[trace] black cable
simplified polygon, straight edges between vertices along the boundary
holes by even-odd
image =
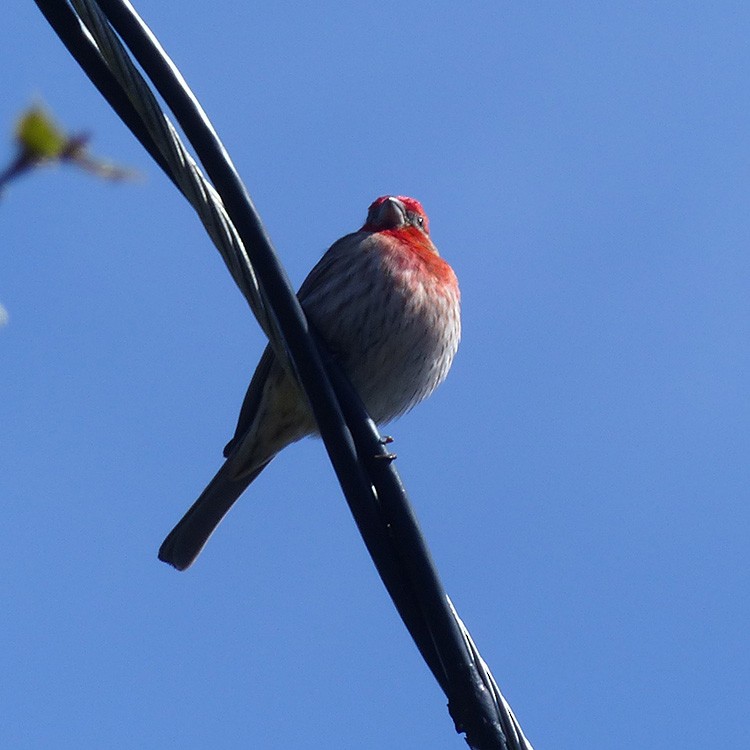
[[[449,698],[450,709],[458,730],[466,733],[470,746],[479,748],[530,747],[516,743],[514,733],[502,729],[503,721],[473,662],[453,614],[395,468],[383,456],[387,453],[356,392],[335,365],[327,363],[328,374],[335,385],[335,395],[315,342],[284,271],[280,265],[254,206],[215,132],[176,69],[161,52],[157,42],[128,4],[117,0],[100,0],[100,4],[174,113],[208,173],[244,243],[288,348],[290,359],[307,394],[346,498],[380,573],[418,647]],[[97,51],[81,31],[78,21],[65,2],[34,0],[89,77],[168,175],[159,150],[141,124],[139,117]],[[374,504],[370,483],[375,485],[383,512]]]

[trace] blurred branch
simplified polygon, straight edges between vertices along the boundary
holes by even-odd
[[[39,104],[35,104],[22,113],[16,124],[15,135],[16,154],[9,166],[0,173],[0,191],[12,181],[38,167],[56,164],[70,164],[80,168],[102,179],[110,181],[134,180],[138,175],[135,171],[94,156],[88,150],[89,135],[83,134],[67,135],[56,123],[49,112]]]

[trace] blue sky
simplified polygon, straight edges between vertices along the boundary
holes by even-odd
[[[386,430],[395,437],[398,463],[447,588],[536,748],[747,747],[750,491],[749,108],[750,10],[746,3],[691,4],[665,3],[421,3],[215,4],[142,1],[137,4],[202,101],[234,157],[295,285],[334,239],[361,226],[369,201],[383,193],[413,194],[425,204],[435,242],[460,276],[465,336],[449,379],[428,402]],[[2,747],[460,748],[442,698],[377,580],[318,440],[304,441],[281,455],[244,496],[191,571],[180,575],[155,559],[161,540],[216,471],[264,339],[192,212],[92,88],[29,0],[10,0],[0,38],[0,69],[5,70],[0,124],[7,135],[22,107],[40,97],[70,131],[90,131],[93,151],[142,171],[143,181],[112,186],[70,169],[49,169],[17,182],[3,195],[0,300],[9,317],[0,330],[0,480],[5,538],[0,550]]]

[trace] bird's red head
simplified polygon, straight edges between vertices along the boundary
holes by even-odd
[[[425,235],[429,235],[429,222],[422,206],[416,199],[405,196],[380,196],[370,205],[366,221],[361,230],[366,231],[379,231],[391,229],[398,229],[413,226],[422,231]]]

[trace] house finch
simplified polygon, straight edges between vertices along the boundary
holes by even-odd
[[[307,317],[352,382],[376,424],[386,423],[402,414],[432,393],[447,375],[460,340],[459,288],[453,270],[440,256],[429,236],[428,220],[419,201],[406,197],[383,196],[371,203],[365,223],[360,230],[335,241],[305,280],[297,295]],[[241,410],[235,434],[224,450],[225,462],[206,489],[164,541],[158,557],[182,571],[191,565],[229,508],[282,448],[318,430],[310,409],[298,385],[279,363],[268,345],[252,378]]]

